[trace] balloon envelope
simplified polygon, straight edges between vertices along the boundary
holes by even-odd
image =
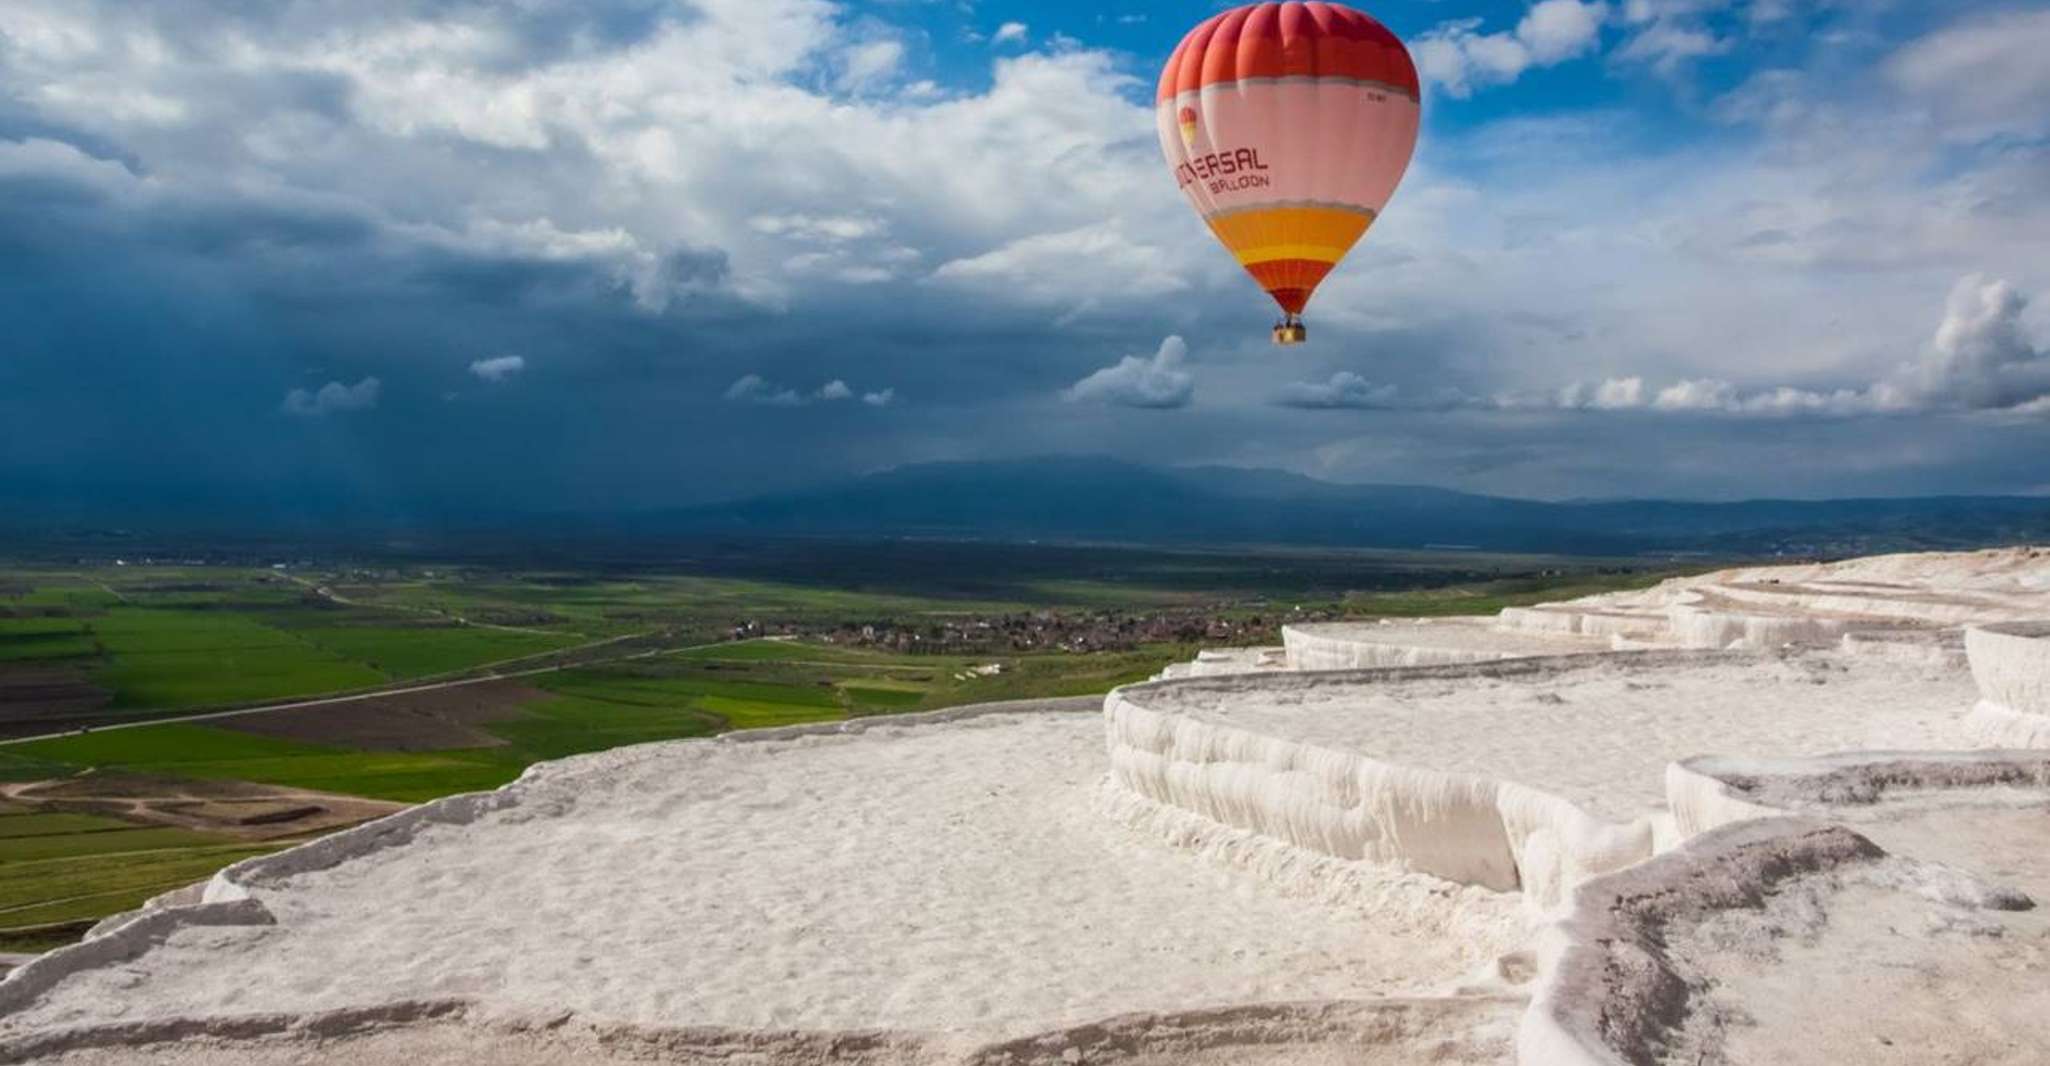
[[[1317,286],[1377,218],[1408,166],[1420,124],[1419,84],[1412,60],[1398,37],[1364,13],[1330,2],[1259,3],[1218,14],[1191,30],[1168,60],[1159,82],[1156,111],[1161,147],[1182,191],[1216,236],[1288,315],[1299,315]]]

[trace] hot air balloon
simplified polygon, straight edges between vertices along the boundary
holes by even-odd
[[[1372,17],[1335,3],[1291,2],[1247,5],[1211,17],[1187,33],[1162,70],[1157,97],[1157,125],[1163,152],[1184,195],[1224,245],[1279,306],[1284,316],[1273,332],[1276,344],[1300,343],[1307,336],[1300,315],[1316,288],[1377,218],[1409,165],[1420,122],[1420,98],[1417,72],[1401,40]]]

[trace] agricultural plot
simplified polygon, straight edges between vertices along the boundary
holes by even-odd
[[[90,611],[103,609],[121,602],[120,595],[99,583],[72,576],[54,576],[42,579],[30,574],[24,583],[30,586],[27,591],[0,599],[1,603],[15,609],[31,610],[52,608],[70,611]]]
[[[291,635],[338,657],[362,663],[388,679],[401,680],[468,669],[479,664],[507,661],[543,653],[578,643],[574,636],[525,632],[469,626],[437,625],[386,626],[329,626],[290,629]]]
[[[501,576],[444,575],[435,579],[383,585],[336,585],[335,592],[356,603],[461,617],[501,620],[535,617],[554,620],[543,624],[594,639],[650,629],[673,630],[703,639],[719,635],[737,619],[834,621],[898,617],[934,617],[958,611],[997,612],[1029,610],[1024,603],[992,600],[940,600],[912,594],[669,574],[647,574],[624,580],[530,573],[517,579]]]
[[[38,741],[5,749],[9,755],[76,770],[99,768],[187,778],[250,781],[381,799],[412,802],[459,792],[493,788],[514,778],[525,764],[513,754],[490,748],[428,753],[356,750],[257,736],[209,725],[168,723]]]
[[[866,680],[860,683],[848,682],[840,684],[840,689],[858,706],[866,708],[903,709],[915,707],[925,700],[930,690],[919,686],[876,680]]]
[[[46,574],[12,576],[0,591],[0,735],[52,732],[149,713],[219,707],[348,691],[546,654],[581,642],[575,634],[458,624],[440,616],[358,607],[317,595],[314,588],[264,571],[109,570],[105,580]]]
[[[70,813],[43,813],[12,804],[0,804],[0,950],[38,950],[78,938],[86,924],[108,914],[133,908],[152,895],[203,879],[224,864],[273,849],[221,836],[171,828],[140,826],[117,819]]]
[[[630,668],[595,668],[566,672],[541,682],[542,687],[583,700],[588,705],[607,705],[620,715],[622,708],[687,710],[709,726],[703,732],[796,724],[845,718],[849,708],[829,677],[823,680],[793,677],[768,671],[714,670],[688,662],[664,664],[635,664]]]
[[[0,618],[0,662],[40,660],[49,663],[98,655],[99,650],[93,636],[83,622],[69,618]]]
[[[524,705],[522,717],[489,725],[490,732],[504,740],[513,756],[525,761],[539,761],[632,744],[711,735],[730,727],[729,720],[688,703],[625,703],[575,696],[560,696]]]
[[[283,630],[267,626],[240,613],[150,608],[115,607],[89,621],[94,636],[105,647],[107,658],[96,679],[114,691],[114,708],[161,709],[224,704],[366,687],[384,682],[386,677],[365,664],[322,649]]]

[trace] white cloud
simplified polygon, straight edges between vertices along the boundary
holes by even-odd
[[[1715,411],[1735,409],[1739,404],[1736,388],[1730,382],[1711,379],[1695,379],[1678,382],[1659,391],[1653,401],[1653,407],[1662,411]]]
[[[1134,238],[1117,225],[1096,223],[1061,232],[1038,234],[1014,240],[988,252],[943,263],[931,275],[935,282],[1037,303],[1089,302],[1110,294],[1123,298],[1155,297],[1184,290],[1189,285],[1177,270],[1178,264],[1159,247]]]
[[[507,355],[472,361],[468,368],[470,373],[482,380],[495,383],[503,381],[523,371],[526,365],[524,357],[517,355]]]
[[[1541,0],[1528,10],[1513,31],[1482,34],[1480,19],[1462,19],[1441,24],[1412,41],[1412,50],[1423,78],[1457,99],[1467,97],[1477,89],[1514,82],[1527,68],[1552,66],[1587,54],[1599,46],[1601,28],[1609,13],[1605,3],[1576,0]]]
[[[1620,19],[1635,30],[1615,55],[1620,60],[1645,64],[1666,77],[1675,77],[1689,60],[1729,52],[1737,43],[1736,38],[1719,34],[1710,26],[1709,18],[1726,15],[1734,5],[1730,0],[1626,0]],[[1752,8],[1751,26],[1764,26],[1786,17],[1776,0]]]
[[[1651,407],[1658,412],[1792,417],[1800,415],[1839,417],[1899,412],[1899,403],[1888,386],[1876,385],[1863,390],[1843,389],[1820,391],[1781,386],[1746,392],[1730,382],[1713,379],[1687,379],[1664,388],[1652,399]]]
[[[1283,386],[1275,401],[1283,406],[1314,409],[1380,409],[1400,406],[1399,390],[1394,385],[1373,383],[1352,371],[1338,371],[1325,382],[1292,382]]]
[[[1830,388],[1769,385],[1744,386],[1718,377],[1685,378],[1662,386],[1651,386],[1642,375],[1612,377],[1596,382],[1573,382],[1551,390],[1501,392],[1482,397],[1444,388],[1428,396],[1408,394],[1391,384],[1375,384],[1350,371],[1340,371],[1323,383],[1296,382],[1283,387],[1275,402],[1288,407],[1384,410],[1453,409],[1516,411],[1645,412],[1658,414],[1763,418],[1838,418],[1988,412],[2028,418],[2050,413],[2050,351],[2030,337],[2023,317],[2029,302],[2008,283],[1970,274],[1953,285],[1939,323],[1917,357],[1873,381]]]
[[[818,242],[839,243],[874,237],[886,232],[887,225],[876,217],[864,215],[822,215],[802,213],[757,215],[749,220],[750,227],[760,233]]]
[[[1942,318],[1924,360],[1910,380],[1926,398],[1971,409],[1992,410],[2024,407],[2050,399],[2050,352],[2036,345],[2025,333],[2022,317],[2029,301],[2006,282],[1974,274],[1961,279],[1952,289]]]
[[[853,45],[843,51],[840,60],[840,68],[835,84],[843,92],[856,93],[871,92],[891,82],[899,70],[905,55],[905,46],[897,40],[885,38]]]
[[[1940,322],[1920,357],[1880,380],[1859,386],[1819,390],[1781,385],[1746,390],[1726,380],[1707,378],[1682,380],[1655,391],[1647,406],[1657,412],[1789,417],[1807,415],[1831,417],[1910,414],[1943,411],[2035,414],[2050,410],[2050,353],[2027,337],[2022,317],[2028,300],[2005,282],[1970,274],[1953,285]],[[1595,387],[1572,383],[1557,392],[1553,404],[1562,409],[1629,410],[1647,407],[1644,380],[1632,377],[1607,380]],[[1501,398],[1498,406],[1543,406],[1542,400]]]
[[[1135,81],[1109,52],[1084,49],[997,59],[985,90],[953,93],[927,81],[890,93],[906,67],[904,32],[818,0],[703,0],[686,17],[652,16],[636,34],[609,41],[605,4],[438,5],[421,0],[295,8],[263,15],[199,3],[176,14],[105,0],[21,0],[0,6],[0,97],[22,102],[37,122],[115,144],[159,185],[246,199],[256,190],[352,209],[392,236],[457,252],[533,256],[600,267],[652,314],[715,290],[775,309],[817,280],[862,284],[913,276],[939,264],[1119,215],[1140,229],[1177,215],[1172,197],[1156,197],[1160,160],[1147,141],[1151,110],[1124,95]],[[724,267],[683,280],[666,266],[677,251],[717,253]],[[163,101],[149,116],[108,105],[107,89]],[[837,242],[832,261],[790,255],[790,239]],[[299,88],[328,85],[337,108],[311,102]],[[163,124],[174,109],[180,116],[175,137]]]
[[[990,44],[995,45],[1010,43],[1024,43],[1028,37],[1029,28],[1026,23],[1015,21],[1008,21],[1001,24],[990,39]]]
[[[834,403],[853,399],[857,392],[842,379],[831,379],[809,394],[770,382],[759,375],[750,373],[739,378],[726,389],[722,397],[728,402],[780,407],[800,407],[815,403]],[[893,387],[861,394],[862,403],[872,407],[887,406],[895,397]]]
[[[1542,0],[1530,9],[1517,27],[1516,38],[1529,49],[1531,58],[1537,65],[1551,65],[1586,54],[1598,45],[1600,29],[1608,14],[1605,4],[1598,2],[1579,2],[1575,0]]]
[[[1599,410],[1625,410],[1640,407],[1644,401],[1644,382],[1639,376],[1619,379],[1607,379],[1593,390],[1588,405]]]
[[[802,406],[807,400],[794,390],[773,386],[760,376],[750,373],[736,380],[724,393],[724,399],[730,402],[789,407]]]
[[[1188,348],[1180,336],[1167,336],[1152,357],[1126,356],[1116,364],[1096,371],[1067,388],[1062,395],[1068,402],[1097,402],[1137,408],[1170,409],[1185,407],[1192,401],[1194,392],[1193,374],[1183,368]]]
[[[1941,117],[1948,139],[1969,140],[1998,135],[2039,136],[2050,131],[2050,46],[2050,9],[2006,11],[1970,19],[1933,33],[1900,49],[1882,68],[1891,82]]]
[[[353,386],[331,381],[313,392],[299,387],[288,391],[281,404],[281,411],[301,417],[321,417],[335,413],[370,409],[377,406],[382,382],[376,377],[366,377]]]
[[[1704,28],[1671,23],[1656,23],[1637,33],[1615,53],[1619,59],[1644,63],[1664,74],[1672,75],[1688,60],[1729,52],[1735,41],[1721,37]]]

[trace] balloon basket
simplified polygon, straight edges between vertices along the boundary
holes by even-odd
[[[1307,336],[1306,326],[1294,316],[1290,317],[1273,327],[1272,337],[1274,345],[1287,346],[1303,343]]]

